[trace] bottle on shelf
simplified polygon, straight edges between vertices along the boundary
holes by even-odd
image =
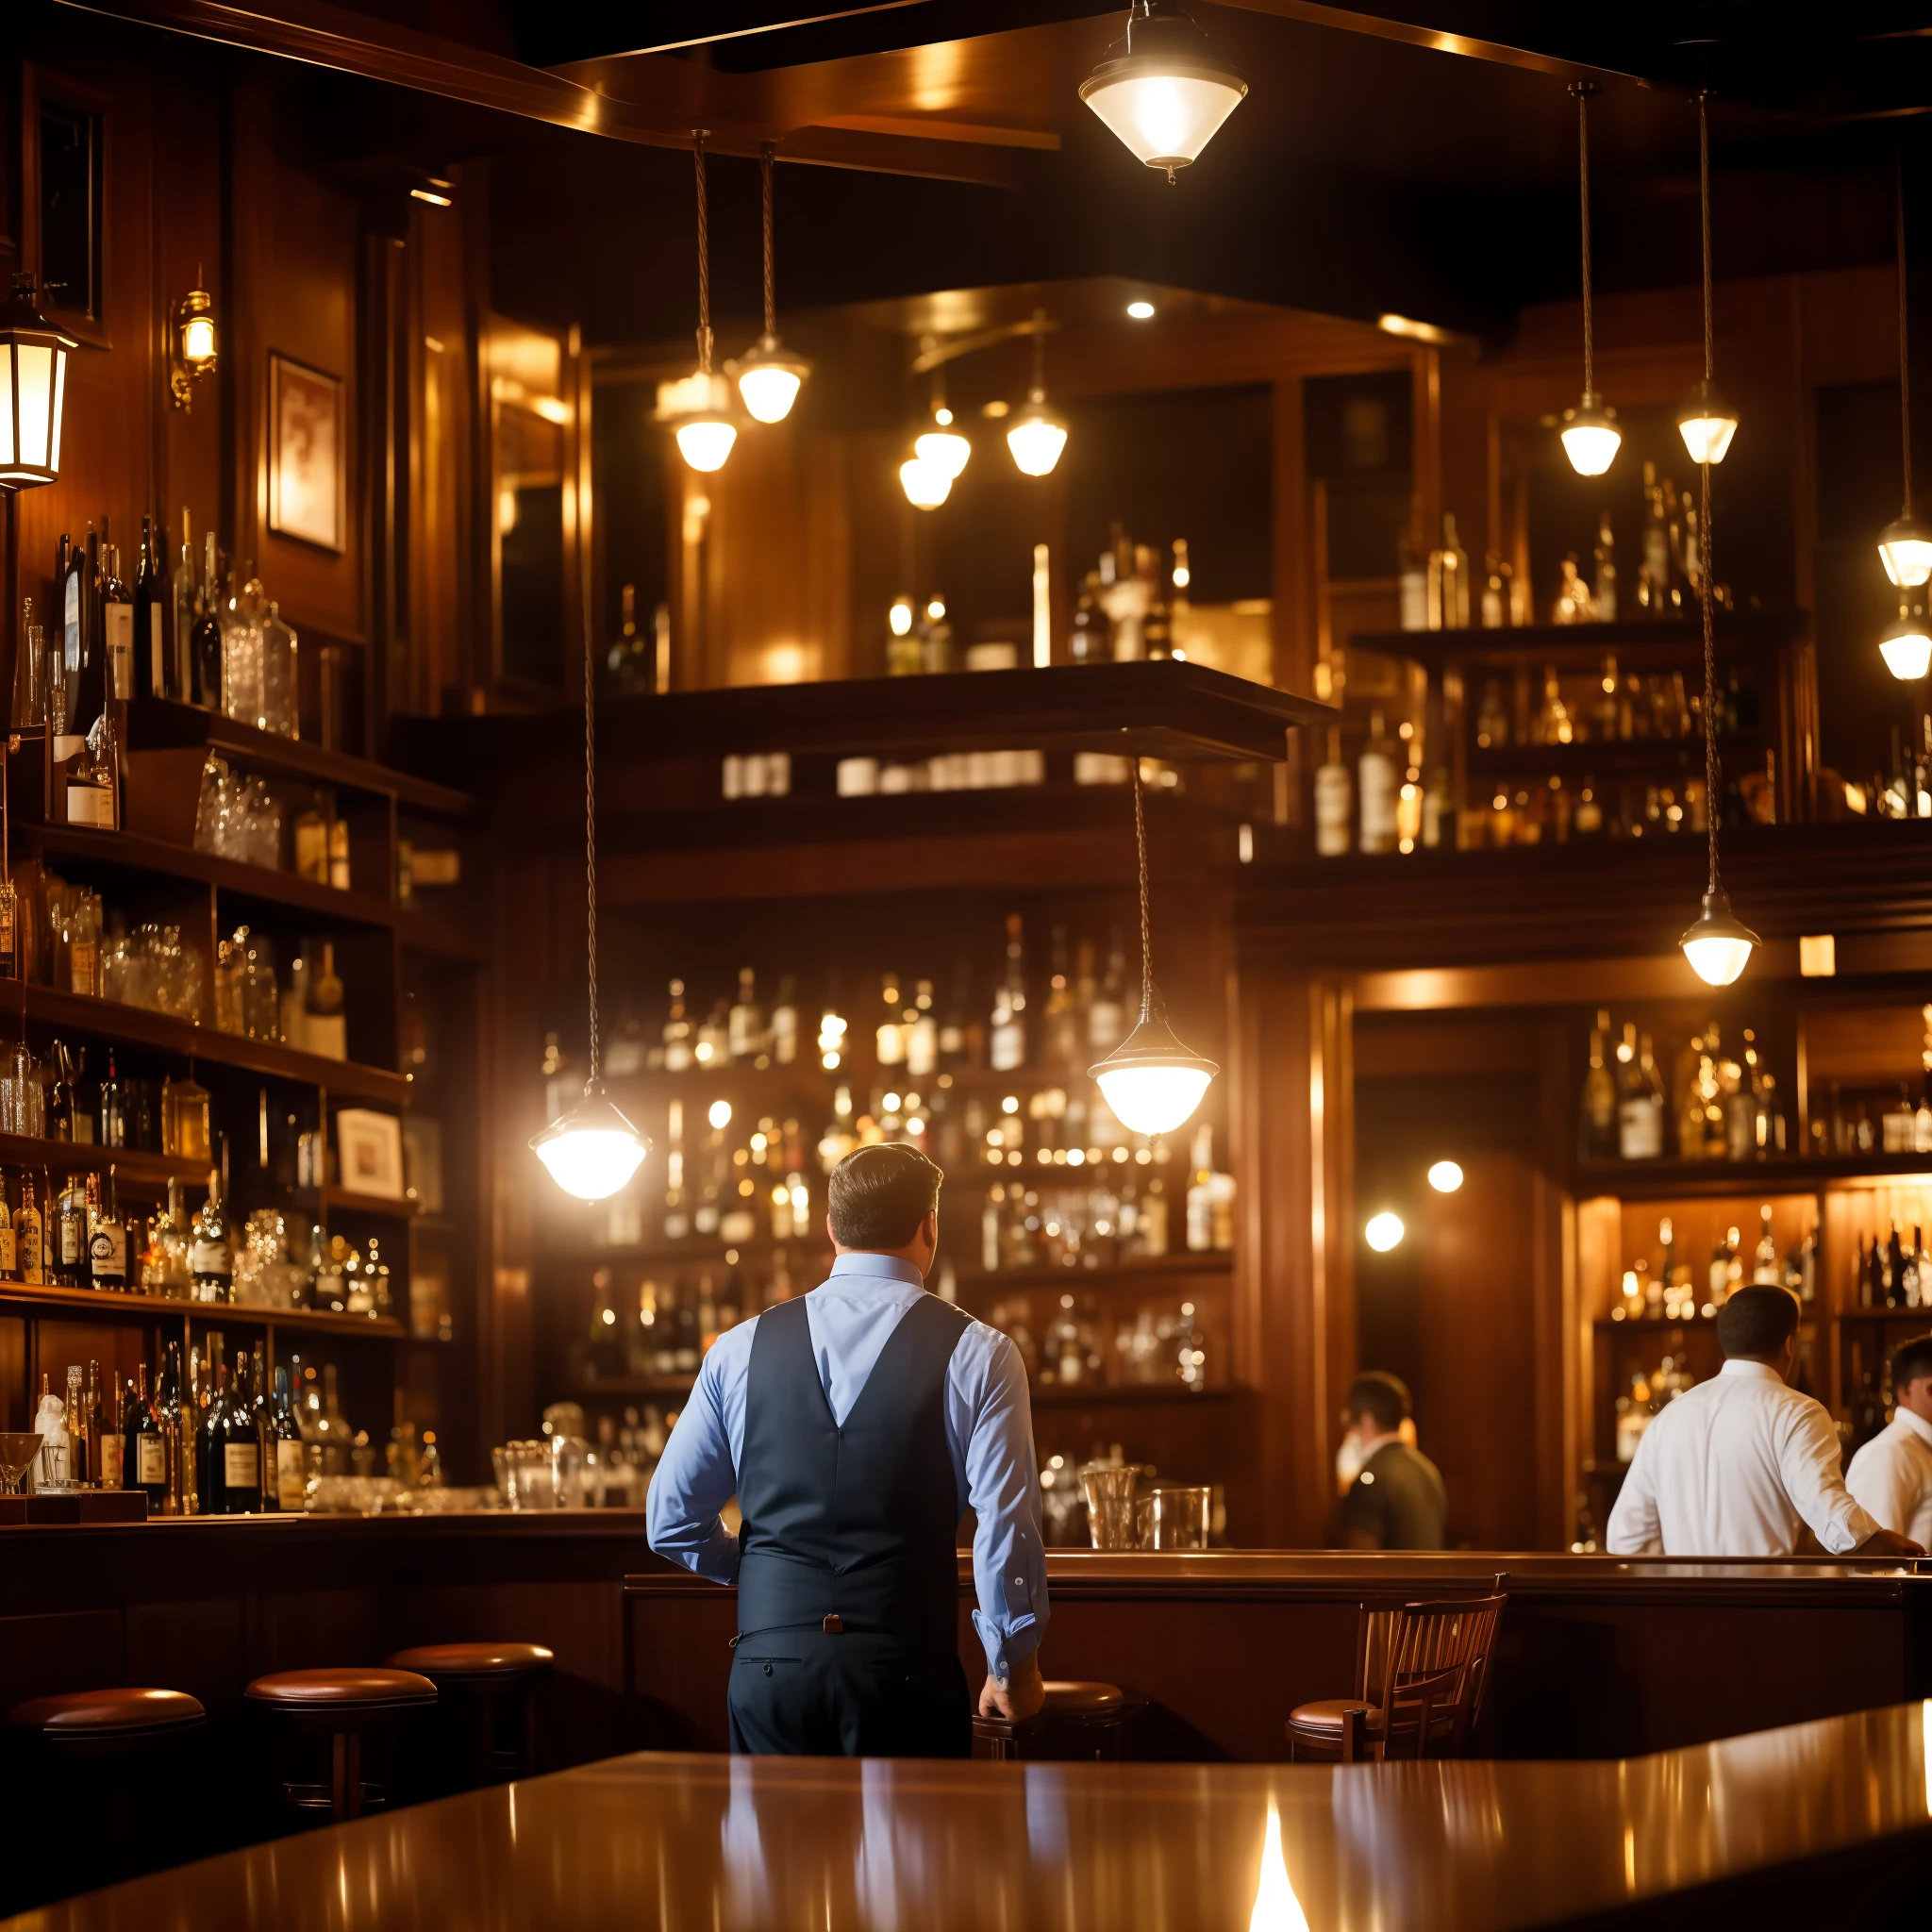
[[[125,1487],[142,1490],[147,1498],[151,1517],[164,1513],[168,1493],[168,1457],[161,1422],[149,1396],[147,1364],[138,1363],[134,1384],[125,1393],[121,1421]]]
[[[106,1176],[88,1175],[88,1247],[91,1286],[97,1290],[125,1291],[128,1286],[128,1258],[125,1223],[118,1206],[115,1168],[110,1164]]]
[[[168,595],[160,575],[160,560],[154,518],[143,514],[136,581],[132,588],[132,679],[129,694],[146,698],[166,697],[169,693],[166,622]]]
[[[319,961],[311,956],[308,971],[308,1000],[304,1027],[307,1051],[321,1058],[341,1061],[347,1059],[345,1000],[343,984],[336,971],[332,941],[321,941]]]
[[[1610,512],[1604,509],[1600,514],[1598,534],[1593,555],[1594,574],[1592,589],[1597,622],[1614,623],[1618,616],[1618,574]]]
[[[192,687],[192,658],[193,629],[200,614],[200,584],[195,563],[189,507],[183,506],[181,516],[181,541],[178,558],[169,584],[171,613],[166,696],[185,700],[191,697]]]
[[[1088,1007],[1087,1047],[1090,1064],[1107,1056],[1124,1039],[1128,1024],[1125,952],[1122,928],[1116,925],[1111,928],[1107,970],[1097,991]]]
[[[1590,1036],[1589,1061],[1579,1103],[1579,1153],[1586,1161],[1616,1158],[1620,1151],[1619,1092],[1616,1080],[1606,1065],[1605,1043],[1609,1025],[1609,1011],[1600,1009]]]
[[[25,1285],[43,1285],[46,1280],[43,1222],[42,1212],[36,1202],[34,1179],[30,1173],[22,1176],[20,1202],[12,1211],[14,1257],[19,1279]]]
[[[195,1302],[225,1306],[233,1301],[233,1264],[226,1218],[223,1208],[222,1169],[218,1166],[210,1168],[207,1196],[192,1221],[187,1257]]]
[[[1341,739],[1340,726],[1330,725],[1326,735],[1326,756],[1314,774],[1313,788],[1316,853],[1320,856],[1343,856],[1353,848],[1353,782],[1349,769],[1341,758]]]
[[[197,613],[190,639],[190,675],[186,694],[191,702],[202,708],[218,712],[223,709],[223,644],[221,608],[221,579],[215,533],[211,530],[205,534],[201,589],[197,603]]]
[[[1359,803],[1359,849],[1364,853],[1382,854],[1396,851],[1398,836],[1398,768],[1392,746],[1386,735],[1383,713],[1378,709],[1372,713],[1369,735],[1358,761]]]
[[[729,1009],[727,1020],[727,1041],[729,1059],[739,1063],[752,1062],[767,1055],[768,1043],[763,1012],[757,1000],[754,968],[744,967],[740,970],[738,998]]]
[[[88,1265],[88,1177],[77,1174],[68,1176],[58,1196],[53,1216],[53,1238],[49,1244],[50,1273],[54,1285],[78,1289],[86,1283]]]
[[[1660,1158],[1664,1151],[1665,1097],[1662,1082],[1654,1061],[1650,1035],[1639,1036],[1637,1053],[1622,1064],[1618,1115],[1619,1156],[1624,1159]],[[1634,1023],[1626,1023],[1625,1044],[1629,1044],[1636,1032]]]
[[[1770,1204],[1764,1204],[1760,1210],[1760,1233],[1754,1254],[1751,1280],[1753,1284],[1785,1285],[1785,1271],[1773,1231],[1773,1209]]]
[[[126,1475],[125,1408],[126,1396],[119,1370],[112,1372],[110,1391],[104,1392],[101,1399],[98,1447],[99,1484],[102,1488],[116,1491],[134,1486]]]
[[[1430,624],[1429,572],[1424,563],[1417,558],[1406,529],[1398,538],[1397,575],[1399,608],[1399,627],[1405,631],[1424,631],[1436,627]]]
[[[778,997],[771,1015],[770,1042],[772,1058],[779,1065],[792,1065],[796,1062],[799,1038],[799,1014],[793,975],[788,974],[781,976]]]
[[[1008,915],[1005,974],[994,997],[989,1035],[989,1055],[991,1070],[1004,1073],[1024,1067],[1027,1058],[1026,987],[1021,914]]]
[[[1429,554],[1427,581],[1428,628],[1434,630],[1469,628],[1471,591],[1468,557],[1458,541],[1454,512],[1444,512],[1442,520],[1442,543]]]

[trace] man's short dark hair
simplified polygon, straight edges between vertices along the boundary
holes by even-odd
[[[1731,1293],[1718,1314],[1718,1338],[1725,1357],[1774,1358],[1796,1332],[1801,1308],[1797,1297],[1785,1287],[1767,1284],[1741,1286]]]
[[[834,1238],[841,1247],[861,1250],[895,1250],[912,1241],[924,1216],[935,1208],[943,1172],[918,1149],[905,1142],[879,1142],[854,1149],[834,1169],[828,1187],[828,1214]]]
[[[1351,1424],[1363,1414],[1370,1416],[1382,1433],[1394,1433],[1411,1413],[1410,1395],[1406,1384],[1392,1374],[1372,1370],[1360,1375],[1351,1384],[1346,1402],[1346,1415]]]
[[[1893,1355],[1891,1366],[1891,1383],[1894,1391],[1902,1390],[1913,1381],[1932,1375],[1932,1334],[1909,1341],[1901,1345]]]

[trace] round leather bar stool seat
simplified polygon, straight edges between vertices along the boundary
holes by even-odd
[[[1029,1718],[1016,1721],[975,1716],[973,1721],[974,1756],[999,1759],[1086,1760],[1120,1758],[1126,1726],[1145,1708],[1146,1699],[1109,1684],[1092,1681],[1047,1680],[1041,1711]]]
[[[1317,1700],[1294,1708],[1287,1723],[1287,1735],[1295,1761],[1341,1761],[1344,1754],[1344,1738],[1349,1712],[1360,1712],[1363,1740],[1373,1746],[1381,1736],[1381,1712],[1359,1699]]]
[[[434,1704],[438,1695],[435,1683],[425,1676],[400,1669],[348,1668],[301,1670],[272,1674],[255,1679],[245,1688],[245,1698],[296,1715],[311,1715],[336,1729],[338,1720],[348,1720],[359,1711],[380,1713],[403,1707]]]
[[[177,1730],[202,1724],[207,1713],[199,1701],[187,1693],[155,1688],[117,1688],[46,1697],[23,1704],[12,1712],[10,1722],[15,1727],[39,1732],[51,1742],[59,1743],[141,1738]]]
[[[1043,1686],[1045,1697],[1042,1716],[1087,1721],[1119,1717],[1124,1710],[1125,1699],[1119,1687],[1098,1682],[1048,1680]]]
[[[425,1645],[398,1652],[387,1660],[390,1670],[417,1674],[434,1680],[515,1679],[551,1672],[555,1661],[554,1653],[542,1645],[520,1642],[473,1642]]]

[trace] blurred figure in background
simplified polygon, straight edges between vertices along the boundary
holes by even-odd
[[[1357,1469],[1343,1494],[1341,1510],[1342,1542],[1346,1548],[1365,1550],[1438,1550],[1445,1547],[1446,1494],[1441,1473],[1416,1447],[1409,1392],[1400,1378],[1383,1372],[1367,1372],[1351,1384],[1344,1413],[1347,1429],[1339,1464],[1344,1474],[1352,1461]]]
[[[1847,1472],[1845,1484],[1851,1495],[1880,1525],[1932,1549],[1932,1334],[1907,1342],[1897,1350],[1890,1365],[1895,1412],[1890,1425],[1857,1452]]]

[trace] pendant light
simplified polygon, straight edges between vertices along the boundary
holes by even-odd
[[[676,395],[675,436],[683,459],[695,471],[710,474],[721,469],[730,454],[739,431],[730,412],[728,384],[712,370],[713,337],[709,323],[708,203],[704,145],[708,130],[693,130],[697,220],[699,321],[697,331],[698,367],[693,375],[674,386]]]
[[[1584,341],[1584,386],[1579,405],[1565,412],[1560,436],[1567,457],[1579,475],[1598,476],[1607,471],[1621,444],[1621,433],[1614,424],[1614,411],[1604,407],[1593,387],[1593,332],[1589,184],[1588,101],[1601,90],[1593,81],[1577,81],[1570,89],[1578,105],[1582,257],[1582,296]]]
[[[1142,163],[1165,172],[1172,186],[1178,169],[1191,165],[1247,93],[1247,84],[1239,72],[1214,53],[1207,38],[1177,0],[1130,0],[1124,38],[1113,44],[1079,90],[1080,97]]]
[[[21,490],[57,481],[60,472],[64,403],[69,359],[77,341],[44,320],[38,308],[38,278],[30,274],[13,276],[10,300],[0,311],[0,487]]]
[[[582,1099],[528,1142],[558,1185],[569,1193],[586,1201],[602,1200],[625,1186],[647,1154],[651,1143],[607,1097],[599,1074],[599,1034],[597,983],[597,896],[595,838],[595,774],[593,659],[586,599],[584,658],[586,858],[588,930],[587,956],[589,1034],[589,1071]]]
[[[1127,760],[1134,806],[1142,959],[1141,1018],[1131,1034],[1090,1071],[1109,1108],[1128,1130],[1144,1135],[1165,1134],[1181,1126],[1192,1115],[1219,1070],[1217,1064],[1191,1052],[1173,1032],[1152,974],[1147,853],[1139,758]]]
[[[738,391],[748,412],[760,423],[774,424],[787,418],[812,366],[808,359],[782,346],[775,330],[774,217],[774,144],[765,142],[760,151],[762,202],[763,334],[735,365]]]
[[[1017,467],[1027,475],[1043,476],[1054,471],[1066,443],[1069,430],[1063,418],[1046,407],[1044,382],[1044,341],[1047,324],[1044,310],[1036,310],[1033,319],[1033,379],[1026,404],[1016,413],[1007,432],[1008,444]]]
[[[899,473],[902,489],[909,504],[914,508],[926,510],[936,509],[945,502],[950,492],[952,476],[941,466],[918,455],[901,463]]]
[[[1879,554],[1890,580],[1900,589],[1917,588],[1932,577],[1932,529],[1914,513],[1912,482],[1907,315],[1907,263],[1904,205],[1903,145],[1897,157],[1896,224],[1904,503],[1901,517],[1884,529],[1878,541]],[[1923,676],[1925,667],[1922,659],[1916,672],[1899,672],[1894,665],[1894,676]],[[1889,646],[1891,634],[1888,633],[1887,664],[1894,664]]]
[[[1902,600],[1899,618],[1881,637],[1879,648],[1888,669],[1896,680],[1913,682],[1924,677],[1932,663],[1932,632],[1928,632],[1924,601]]]
[[[1740,977],[1760,940],[1734,915],[1721,883],[1719,861],[1721,802],[1716,727],[1714,631],[1714,557],[1712,532],[1710,470],[1723,452],[1722,446],[1700,461],[1699,581],[1704,664],[1703,721],[1706,756],[1706,812],[1708,840],[1708,883],[1698,920],[1683,934],[1679,943],[1694,972],[1709,986],[1729,986]],[[1708,394],[1712,340],[1707,175],[1707,149],[1703,142],[1706,96],[1699,95],[1700,137],[1706,157],[1704,208],[1704,310],[1707,377],[1704,391]]]
[[[958,478],[967,465],[972,454],[972,442],[956,425],[956,419],[946,402],[942,373],[935,372],[931,421],[932,426],[920,434],[914,441],[915,455],[921,459],[941,470],[950,481]]]
[[[1703,378],[1679,410],[1678,426],[1692,462],[1702,465],[1722,463],[1739,425],[1736,412],[1715,389],[1713,378],[1713,352],[1711,229],[1707,90],[1698,94],[1705,371]]]

